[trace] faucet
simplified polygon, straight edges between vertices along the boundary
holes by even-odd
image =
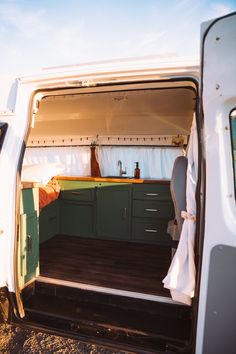
[[[120,177],[122,177],[122,175],[127,173],[126,168],[123,170],[122,169],[122,161],[120,160],[118,160],[119,174]]]

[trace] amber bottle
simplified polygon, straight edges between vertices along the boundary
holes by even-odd
[[[134,172],[134,177],[135,179],[139,179],[140,177],[140,173],[139,162],[135,162],[136,166]]]

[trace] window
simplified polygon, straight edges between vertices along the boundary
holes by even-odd
[[[236,193],[236,110],[235,108],[232,112],[231,110],[230,118],[231,134],[232,149],[233,165],[234,173],[235,191],[235,195]]]

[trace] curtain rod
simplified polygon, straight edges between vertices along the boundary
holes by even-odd
[[[67,147],[100,147],[98,146],[105,147],[131,147],[129,148],[136,147],[142,147],[149,148],[147,147],[154,148],[186,148],[187,146],[187,144],[177,146],[171,145],[134,145],[112,145],[104,144],[106,145],[100,144],[98,145],[46,145],[30,146],[26,146],[27,150],[29,148],[47,148],[62,147],[66,148]]]

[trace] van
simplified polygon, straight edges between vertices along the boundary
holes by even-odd
[[[236,325],[235,299],[236,295],[236,223],[235,188],[236,100],[235,81],[236,73],[235,58],[236,12],[202,24],[201,64],[182,62],[159,63],[138,61],[107,62],[51,69],[40,74],[1,82],[0,111],[0,167],[0,305],[2,318],[10,323],[102,345],[115,349],[141,353],[234,353],[236,344],[234,329]]]

